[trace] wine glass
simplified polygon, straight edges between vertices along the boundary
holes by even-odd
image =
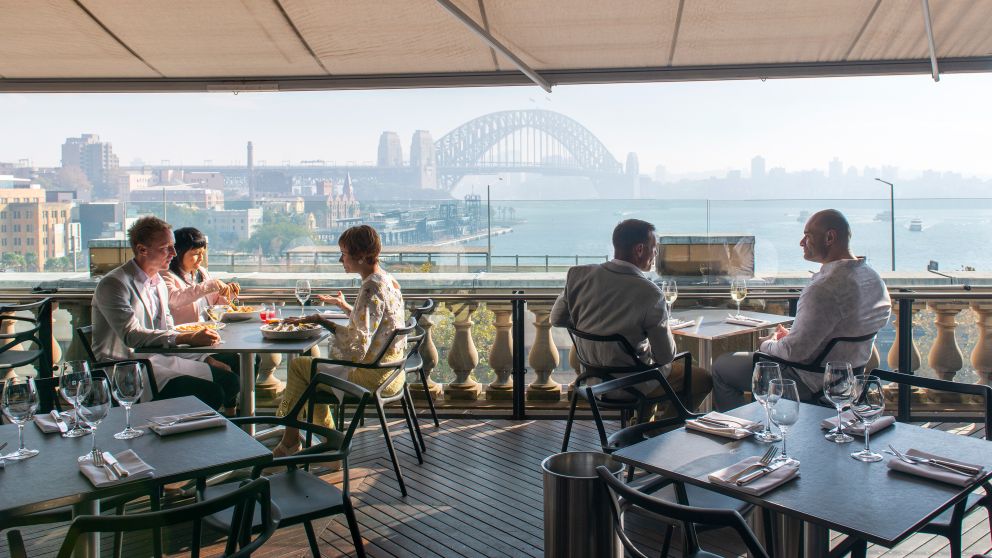
[[[884,397],[881,382],[877,376],[865,375],[856,375],[853,382],[851,410],[865,425],[865,447],[862,451],[851,453],[852,458],[866,462],[876,462],[882,460],[882,455],[871,451],[869,441],[871,424],[884,413]]]
[[[770,426],[771,420],[769,408],[773,403],[770,385],[773,380],[782,380],[781,371],[778,363],[762,361],[755,364],[752,380],[752,395],[765,410],[766,418],[763,430],[755,435],[755,439],[764,442],[773,442],[781,440],[781,436],[771,431]]]
[[[737,308],[737,317],[741,316],[740,306],[742,301],[746,298],[747,292],[747,283],[745,279],[735,279],[731,281],[730,288],[730,294],[732,299],[736,302]]]
[[[842,409],[851,403],[854,377],[850,362],[833,361],[826,364],[824,375],[823,391],[825,398],[836,407],[838,420],[837,426],[827,432],[825,438],[837,443],[847,443],[853,441],[852,437],[843,432]]]
[[[24,445],[23,434],[24,425],[32,419],[38,407],[38,394],[33,378],[20,378],[15,376],[7,379],[4,384],[2,400],[2,412],[9,420],[18,426],[18,450],[10,454],[0,457],[0,459],[22,460],[33,457],[38,454],[39,450],[26,449]]]
[[[677,322],[681,321],[671,318],[671,314],[674,302],[678,299],[678,288],[675,280],[671,280],[663,283],[662,288],[664,298],[667,305],[667,309],[670,317],[670,321]]]
[[[774,462],[779,463],[783,462],[792,465],[798,465],[799,461],[787,455],[787,445],[786,441],[788,428],[797,422],[800,408],[798,390],[795,380],[787,379],[772,379],[769,386],[770,419],[780,428],[783,446],[781,455],[775,458]]]
[[[144,431],[132,428],[130,420],[130,411],[132,406],[141,396],[143,392],[143,377],[146,373],[144,364],[137,362],[122,362],[114,365],[112,377],[113,381],[113,396],[125,410],[126,426],[123,431],[114,434],[114,438],[120,440],[137,438],[143,435]]]
[[[80,456],[77,461],[85,461],[92,460],[99,451],[96,446],[96,433],[97,427],[108,414],[112,405],[111,390],[107,378],[92,378],[92,384],[88,394],[81,400],[77,409],[81,417],[89,426],[93,435],[91,451],[88,455]]]
[[[71,438],[85,436],[91,432],[87,429],[82,427],[78,410],[79,403],[89,392],[93,383],[88,361],[68,361],[63,364],[59,382],[59,390],[61,397],[73,407],[74,411],[73,428],[61,435],[66,438]]]
[[[301,316],[305,315],[305,310],[304,306],[306,302],[310,297],[311,293],[311,288],[309,280],[297,280],[295,290],[295,295],[301,306]]]

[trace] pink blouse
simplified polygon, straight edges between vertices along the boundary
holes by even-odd
[[[227,302],[219,293],[221,282],[215,279],[210,279],[206,269],[200,268],[204,279],[201,283],[189,283],[168,270],[161,272],[168,290],[168,304],[176,324],[188,323],[201,321],[202,310],[205,306]]]

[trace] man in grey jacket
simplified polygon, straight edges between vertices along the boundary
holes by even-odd
[[[809,363],[822,352],[831,339],[839,337],[858,337],[875,333],[889,321],[891,303],[886,287],[878,273],[853,255],[850,249],[851,228],[845,217],[837,210],[828,209],[816,213],[807,220],[800,243],[806,260],[822,264],[819,272],[815,274],[800,296],[795,320],[791,329],[787,330],[781,326],[771,335],[761,340],[760,351],[792,362]],[[728,410],[744,404],[743,391],[750,391],[753,370],[752,353],[743,352],[721,355],[714,364],[714,405],[717,410]],[[837,343],[824,361],[848,361],[854,367],[864,366],[871,356],[872,341]],[[804,400],[816,399],[822,389],[823,381],[822,374],[788,368],[782,370],[782,377],[796,380],[800,398]]]
[[[657,242],[652,223],[630,218],[618,224],[613,232],[614,259],[606,263],[570,267],[567,275],[565,289],[555,302],[550,319],[553,326],[571,327],[590,334],[603,335],[621,334],[630,342],[643,362],[658,365],[674,389],[678,392],[682,386],[684,371],[681,366],[670,366],[676,352],[674,339],[668,324],[669,314],[661,289],[644,274],[651,269],[657,252]],[[630,366],[630,359],[617,344],[587,342],[577,338],[582,353],[597,365]],[[710,390],[711,382],[708,371],[699,368],[693,370],[692,382],[694,401],[690,404],[694,409]]]

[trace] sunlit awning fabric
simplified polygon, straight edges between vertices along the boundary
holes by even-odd
[[[928,8],[936,65],[941,73],[989,71],[992,67],[992,2],[964,0],[705,0],[203,0],[134,1],[123,0],[0,0],[0,91],[134,91],[303,90],[490,85],[591,83],[934,73],[925,21]]]

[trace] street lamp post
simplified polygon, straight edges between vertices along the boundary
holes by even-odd
[[[876,177],[875,180],[888,185],[890,189],[890,224],[891,246],[891,270],[896,271],[895,231],[894,210],[894,184]]]

